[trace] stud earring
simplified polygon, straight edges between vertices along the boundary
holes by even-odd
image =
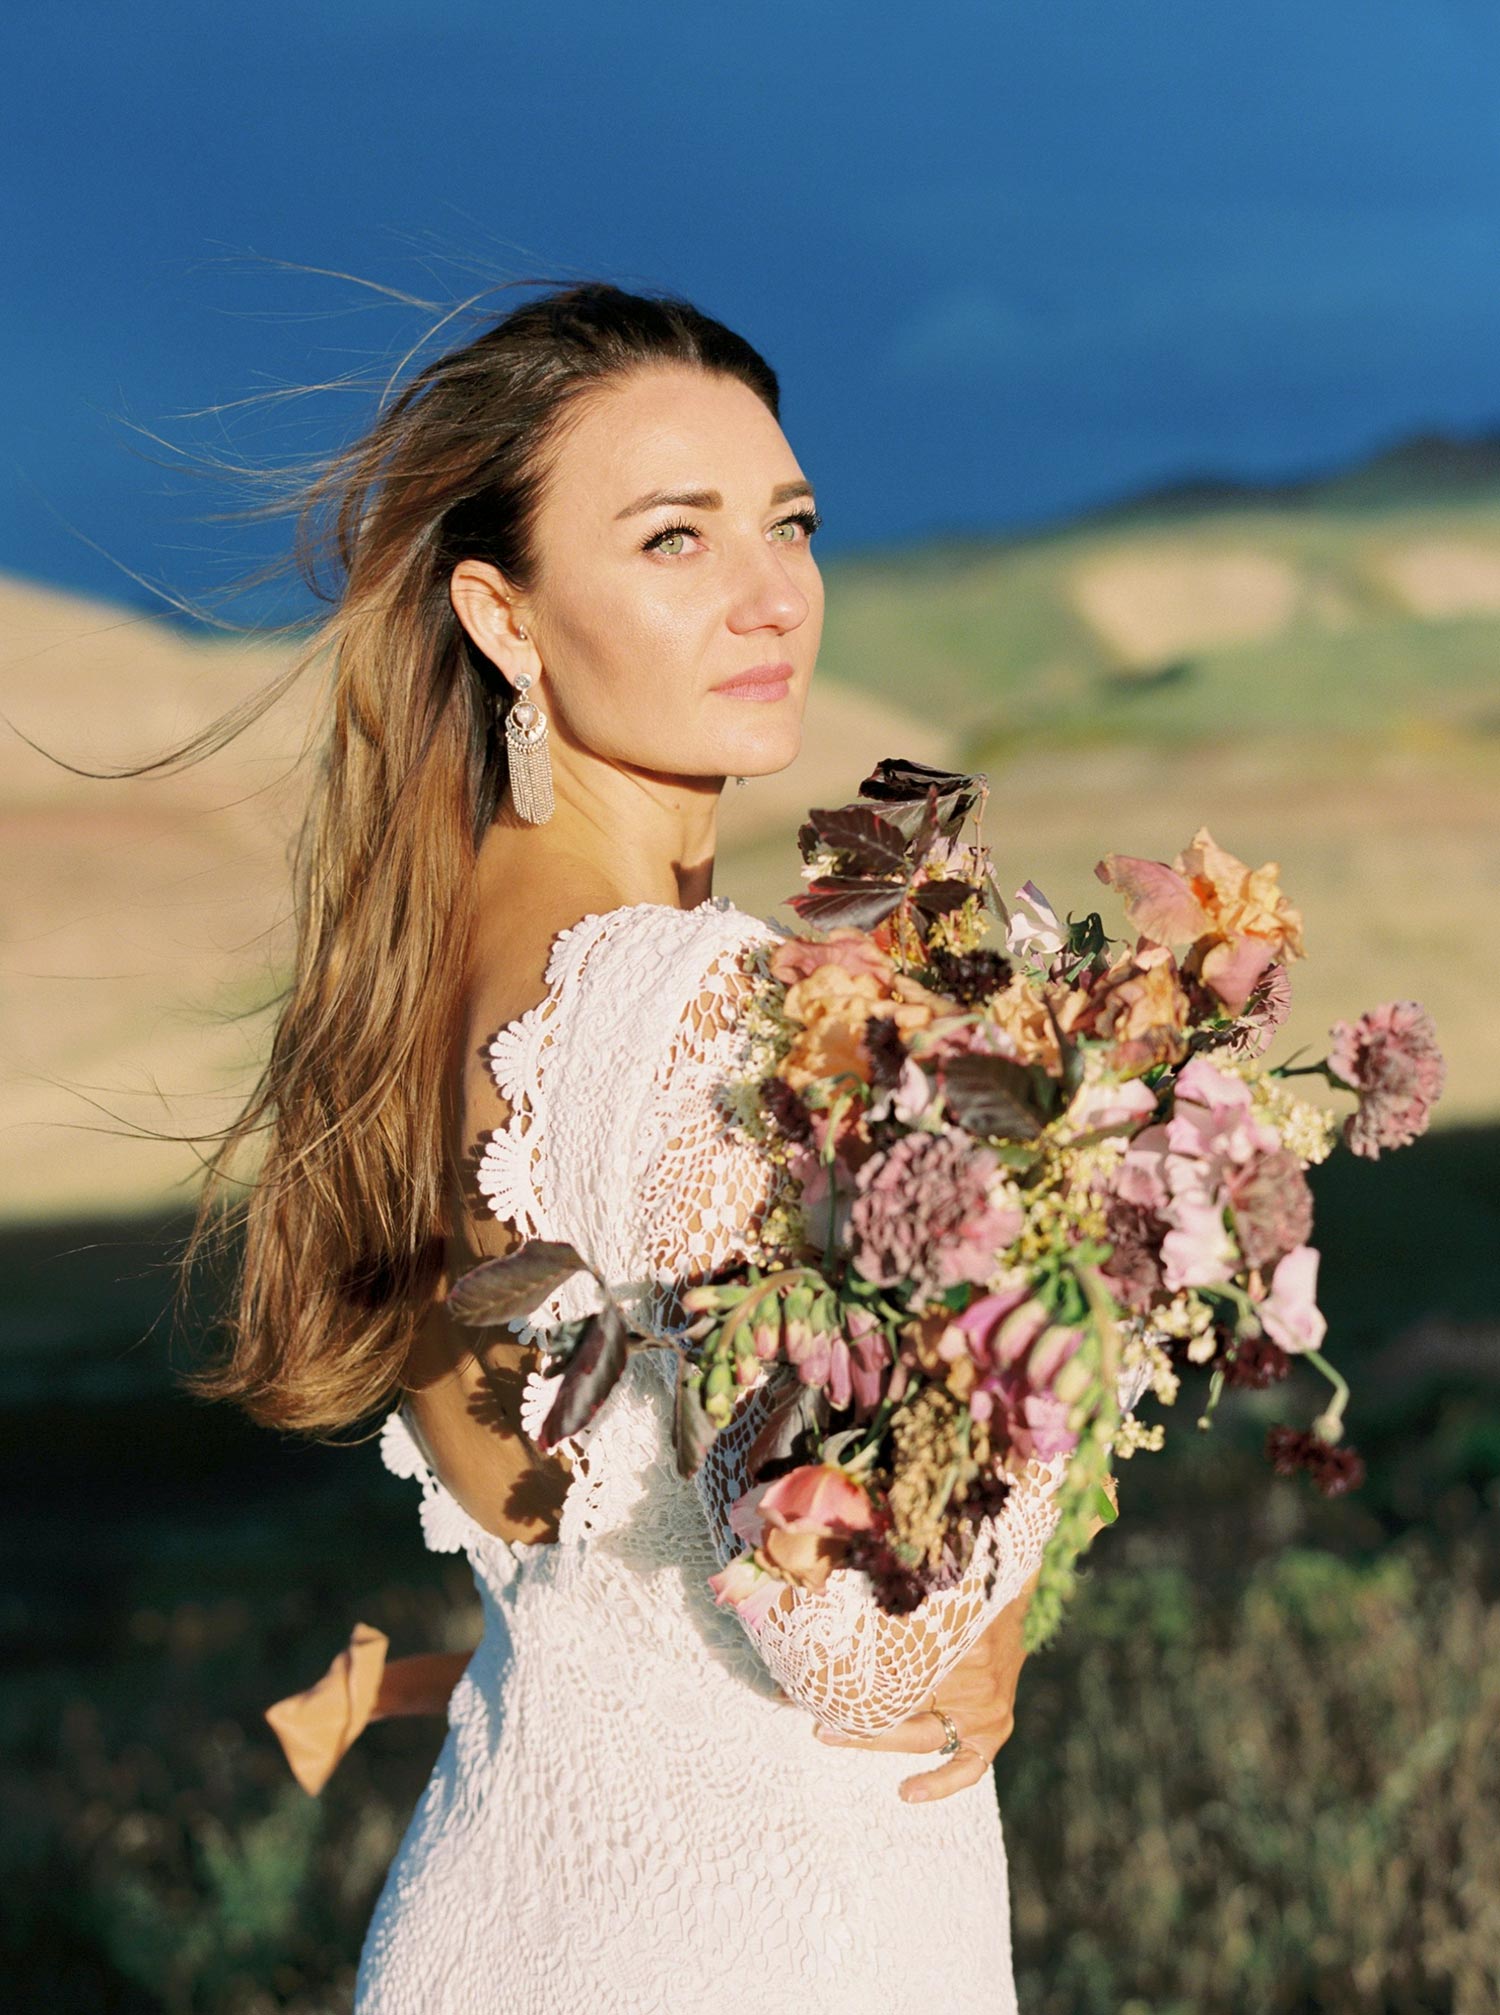
[[[536,704],[525,697],[532,682],[530,675],[519,672],[514,680],[518,696],[507,711],[505,726],[508,771],[513,803],[518,815],[528,823],[539,824],[547,821],[555,808],[549,750],[548,720]]]
[[[737,786],[741,786],[747,783],[747,779],[744,775],[736,776],[734,780]]]

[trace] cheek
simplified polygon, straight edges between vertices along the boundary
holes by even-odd
[[[584,729],[677,700],[700,684],[706,639],[714,633],[712,613],[699,609],[691,596],[648,582],[630,587],[605,581],[575,599],[566,609],[554,611],[550,624],[559,694],[569,720]]]

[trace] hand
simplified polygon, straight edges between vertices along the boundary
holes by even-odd
[[[962,1746],[936,1768],[901,1780],[899,1793],[908,1803],[941,1797],[976,1784],[992,1766],[995,1756],[1013,1731],[1015,1695],[1025,1653],[1020,1638],[1036,1575],[1021,1594],[998,1614],[966,1655],[945,1674],[937,1703],[958,1728]],[[930,1754],[941,1749],[947,1737],[944,1725],[928,1706],[877,1734],[857,1738],[817,1725],[814,1737],[837,1745]]]
[[[1039,1569],[1016,1599],[1000,1612],[963,1658],[943,1678],[940,1705],[959,1732],[962,1746],[936,1768],[903,1779],[898,1789],[904,1801],[915,1802],[946,1796],[977,1783],[992,1768],[995,1756],[1013,1732],[1015,1700],[1021,1668],[1026,1655],[1021,1643],[1025,1616],[1039,1577]],[[862,1738],[816,1724],[814,1738],[836,1745],[929,1754],[942,1749],[948,1731],[930,1705],[889,1728]],[[1118,1511],[1117,1488],[1112,1474],[1103,1485]],[[1097,1517],[1090,1526],[1090,1541],[1106,1523]]]

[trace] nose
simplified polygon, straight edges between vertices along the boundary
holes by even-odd
[[[811,604],[808,593],[800,586],[786,560],[760,537],[750,544],[737,577],[729,615],[729,626],[736,634],[746,634],[769,627],[781,633],[796,629],[808,616]]]

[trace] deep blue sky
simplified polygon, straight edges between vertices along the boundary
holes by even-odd
[[[1340,462],[1422,427],[1478,432],[1500,422],[1500,12],[1494,0],[973,0],[810,0],[799,8],[430,0],[50,3],[14,30],[1,150],[6,219],[0,568],[139,601],[121,566],[199,594],[254,556],[252,536],[193,519],[234,499],[141,459],[118,415],[184,442],[265,458],[324,446],[369,411],[350,397],[241,418],[227,437],[181,413],[398,356],[422,322],[247,256],[337,268],[435,299],[466,290],[471,274],[589,276],[683,291],[757,341],[782,375],[786,431],[821,493],[824,554],[945,531],[1031,525],[1184,473],[1288,474]]]

